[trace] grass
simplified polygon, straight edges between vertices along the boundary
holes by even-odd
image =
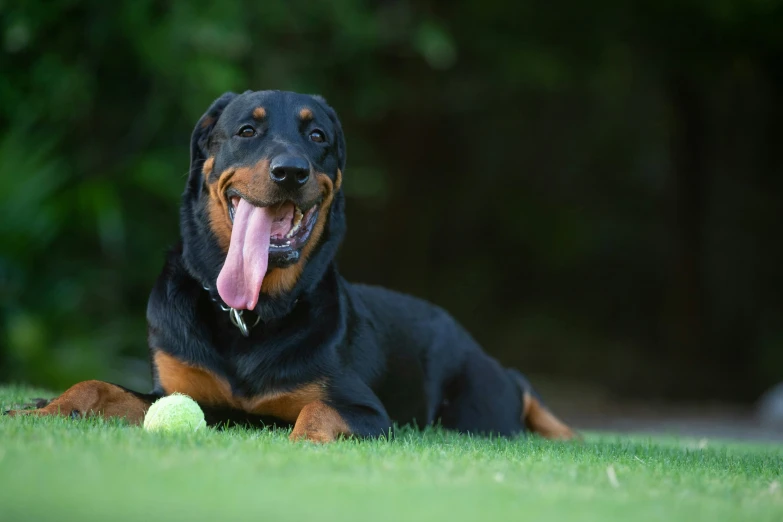
[[[554,443],[537,440],[494,440],[455,435],[438,430],[404,431],[393,441],[348,441],[322,446],[305,443],[291,444],[283,431],[231,429],[222,432],[209,430],[177,436],[150,434],[117,421],[21,418],[0,417],[0,519],[4,522],[31,521],[120,521],[154,520],[179,521],[264,519],[329,521],[477,521],[481,520],[588,521],[783,521],[783,450],[781,446],[590,434],[582,444]],[[0,387],[0,405],[5,407],[42,394],[39,390]]]

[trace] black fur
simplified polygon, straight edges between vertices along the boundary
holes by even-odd
[[[163,351],[190,365],[204,368],[228,381],[235,396],[251,397],[290,390],[320,380],[326,380],[328,403],[336,409],[357,436],[379,436],[389,434],[392,424],[424,426],[440,420],[444,427],[465,432],[506,435],[524,432],[522,393],[532,391],[522,375],[506,369],[482,351],[473,338],[442,309],[418,299],[376,287],[348,283],[338,272],[333,258],[345,232],[345,202],[341,191],[336,192],[319,245],[307,260],[294,288],[280,297],[262,296],[254,312],[262,319],[246,339],[230,321],[215,290],[216,279],[226,257],[211,229],[205,206],[208,198],[202,168],[207,157],[215,157],[215,173],[232,164],[251,164],[264,154],[269,156],[275,137],[297,145],[303,139],[297,126],[277,123],[294,116],[303,104],[315,109],[315,121],[329,136],[329,146],[296,145],[320,171],[336,179],[338,168],[344,172],[346,155],[342,130],[337,116],[322,98],[274,91],[225,94],[215,101],[196,126],[192,136],[190,174],[181,202],[181,242],[170,254],[150,298],[147,313],[151,352]],[[266,108],[269,120],[267,134],[257,140],[252,150],[244,147],[246,142],[231,141],[233,129],[259,104]],[[213,404],[207,411],[211,423],[242,419],[282,424],[277,419],[260,419]],[[164,393],[154,368],[156,396]]]

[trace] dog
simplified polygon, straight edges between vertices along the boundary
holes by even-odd
[[[421,428],[438,423],[447,429],[480,435],[510,436],[531,432],[553,439],[573,439],[578,435],[550,412],[522,373],[500,366],[446,311],[425,301],[378,287],[348,283],[339,273],[333,260],[346,230],[345,201],[341,190],[346,161],[346,146],[340,119],[322,97],[279,91],[248,91],[241,94],[227,93],[216,99],[195,126],[190,143],[190,172],[182,198],[180,217],[181,241],[170,251],[147,306],[148,336],[154,388],[148,395],[101,381],[83,381],[39,409],[9,411],[9,415],[44,415],[121,417],[140,425],[150,404],[159,398],[176,392],[188,395],[200,404],[210,425],[233,423],[288,427],[291,439],[327,442],[343,437],[390,437],[396,424]]]

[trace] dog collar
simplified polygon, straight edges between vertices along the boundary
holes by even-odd
[[[249,328],[243,317],[244,310],[239,310],[229,307],[221,302],[218,301],[216,297],[213,296],[211,290],[207,285],[203,285],[204,290],[206,290],[210,298],[213,302],[217,303],[221,310],[228,312],[231,323],[236,326],[244,337],[249,337],[250,331],[253,328],[260,322],[260,316],[257,316],[256,321]]]

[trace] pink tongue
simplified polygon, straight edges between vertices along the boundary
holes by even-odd
[[[275,212],[267,207],[255,207],[241,198],[236,208],[228,255],[217,279],[217,287],[220,297],[231,308],[252,310],[256,306],[263,280],[267,270],[270,238]]]

